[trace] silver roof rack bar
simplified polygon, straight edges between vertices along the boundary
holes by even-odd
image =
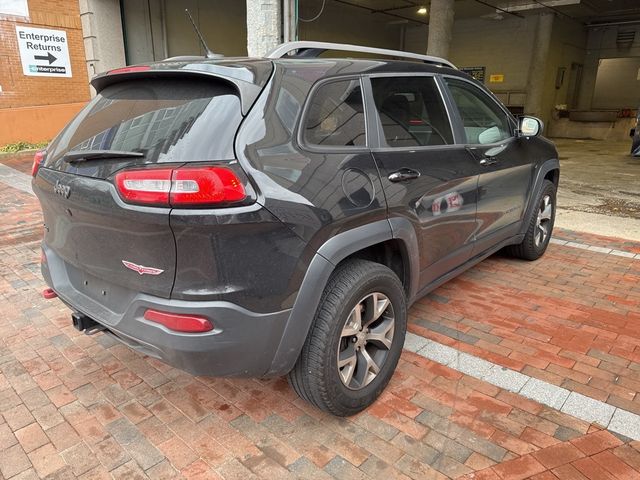
[[[284,57],[292,52],[297,51],[296,57],[307,57],[314,58],[328,50],[366,53],[417,60],[427,63],[455,68],[454,64],[443,58],[395,50],[345,44],[311,41],[297,41],[280,44],[265,57],[274,59]]]

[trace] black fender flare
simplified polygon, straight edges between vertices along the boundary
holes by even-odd
[[[535,200],[537,198],[538,194],[542,188],[544,178],[551,170],[560,170],[560,164],[558,159],[554,158],[546,161],[539,165],[534,174],[535,175],[526,210],[522,219],[522,224],[519,233],[523,235],[525,234],[528,227],[529,221],[527,221],[536,207]]]
[[[410,222],[406,219],[384,219],[343,232],[328,239],[318,250],[311,261],[302,282],[288,320],[283,331],[281,340],[270,366],[264,376],[274,376],[286,374],[293,368],[306,339],[326,285],[336,266],[347,257],[363,249],[395,238],[405,242],[405,249],[407,253],[411,278],[419,273],[419,260],[416,235]],[[410,278],[410,299],[415,293],[417,283]]]

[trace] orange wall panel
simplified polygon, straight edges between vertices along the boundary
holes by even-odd
[[[22,141],[36,143],[53,139],[58,133],[84,106],[85,102],[6,109],[0,109],[0,146],[11,143]]]

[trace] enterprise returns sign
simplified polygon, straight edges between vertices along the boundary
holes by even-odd
[[[66,31],[62,30],[56,30],[27,27],[16,25],[16,33],[24,76],[33,76],[72,77]]]

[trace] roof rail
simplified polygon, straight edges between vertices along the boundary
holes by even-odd
[[[401,51],[346,44],[310,41],[297,41],[280,44],[265,57],[274,59],[283,57],[297,50],[296,57],[305,57],[314,58],[329,50],[366,53],[417,60],[427,63],[455,68],[454,64],[443,58]]]

